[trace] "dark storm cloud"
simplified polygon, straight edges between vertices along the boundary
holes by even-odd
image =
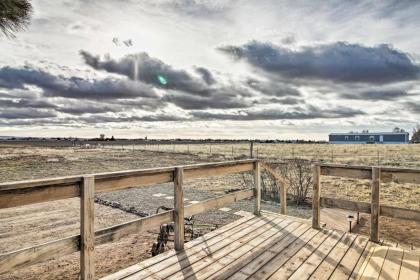
[[[85,117],[76,118],[77,122],[89,124],[110,123],[114,122],[115,123],[121,123],[128,122],[126,123],[139,122],[145,122],[168,121],[182,121],[187,119],[182,117],[164,114],[157,114],[159,115],[141,116],[107,116],[103,115],[99,116],[98,115]]]
[[[340,82],[383,83],[390,83],[400,81],[414,80],[418,78],[420,69],[410,58],[409,55],[393,48],[389,45],[384,44],[373,47],[368,47],[357,44],[351,44],[343,42],[313,46],[304,47],[298,50],[294,50],[281,46],[256,41],[252,41],[242,46],[228,46],[220,47],[219,50],[230,55],[236,59],[245,61],[257,68],[273,74],[279,74],[286,78],[294,78],[324,80],[328,80]]]
[[[71,77],[57,76],[49,73],[42,70],[29,67],[15,68],[7,66],[0,68],[0,87],[11,89],[25,89],[26,85],[31,85],[36,86],[42,89],[46,97],[62,97],[80,99],[111,99],[126,98],[149,97],[156,97],[154,91],[145,85],[127,80],[111,78],[97,79],[86,79],[78,77]]]
[[[207,69],[202,67],[196,67],[195,69],[197,73],[199,73],[204,81],[209,85],[215,84],[216,82],[215,78],[214,78],[212,73]]]
[[[0,109],[2,110],[8,108],[38,108],[43,109],[41,108],[48,109],[54,108],[58,107],[54,104],[47,101],[42,100],[24,99],[0,99]]]
[[[24,109],[18,108],[9,109],[5,108],[1,108],[0,115],[0,119],[27,119],[48,118],[52,118],[56,117],[56,114],[52,112],[28,108],[23,110]]]
[[[374,91],[365,91],[358,93],[350,93],[348,92],[340,94],[339,96],[346,99],[362,100],[379,101],[384,101],[395,100],[397,99],[406,97],[408,95],[406,91],[400,90],[376,90]]]
[[[309,106],[305,107],[300,107],[287,111],[279,109],[260,110],[256,111],[244,110],[232,114],[226,113],[220,113],[201,111],[192,112],[193,117],[200,120],[244,120],[248,121],[255,120],[297,120],[314,119],[318,118],[322,119],[337,118],[346,118],[366,114],[362,111],[344,107],[340,107],[332,109],[328,109],[324,110],[314,106]]]
[[[281,98],[275,97],[271,97],[273,98],[264,98],[259,101],[260,104],[274,104],[291,105],[295,105],[305,103],[304,100],[296,98],[290,97],[285,97]]]
[[[104,113],[111,112],[117,112],[125,110],[122,106],[108,105],[92,103],[80,102],[76,102],[72,104],[68,104],[61,106],[57,107],[56,110],[57,111],[64,113],[73,115],[94,114]]]
[[[261,81],[254,79],[248,79],[246,82],[248,86],[266,95],[281,97],[282,96],[301,96],[301,93],[296,89],[292,87],[279,82],[265,81]]]
[[[247,101],[236,96],[232,95],[227,92],[223,96],[219,95],[201,96],[195,95],[197,96],[185,94],[181,92],[176,92],[164,96],[162,100],[176,105],[181,108],[189,110],[194,109],[211,109],[209,108],[218,109],[243,108],[249,107],[252,105],[251,102]]]
[[[108,72],[127,76],[128,77],[133,80],[137,79],[143,82],[159,88],[178,90],[193,93],[197,93],[203,95],[208,94],[208,86],[205,80],[194,76],[184,70],[176,69],[160,60],[149,56],[148,54],[144,52],[126,56],[119,60],[116,60],[109,58],[101,60],[99,56],[93,55],[85,51],[80,51],[81,54],[86,64],[97,70],[104,70]],[[164,78],[166,82],[163,82],[159,79],[159,75]]]
[[[244,100],[253,96],[249,89],[239,83],[235,84],[225,84],[217,80],[212,73],[208,69],[201,67],[194,67],[197,75],[193,75],[185,70],[176,69],[160,60],[155,58],[150,57],[147,53],[140,53],[126,56],[119,60],[115,60],[110,58],[102,59],[85,51],[81,51],[81,54],[87,64],[98,70],[104,70],[109,73],[120,74],[135,80],[135,75],[139,80],[154,87],[167,90],[165,95],[160,101],[176,104],[179,107],[185,109],[234,108],[245,108],[251,106],[251,102]],[[163,76],[166,82],[159,81],[159,76]]]

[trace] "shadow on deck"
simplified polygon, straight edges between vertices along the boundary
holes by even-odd
[[[261,216],[249,215],[186,244],[183,251],[176,252],[171,250],[101,279],[103,280],[130,279],[405,279],[419,279],[419,268],[420,254],[414,252],[380,245],[370,242],[367,237],[336,230],[317,230],[312,228],[308,221],[301,219],[263,211]]]

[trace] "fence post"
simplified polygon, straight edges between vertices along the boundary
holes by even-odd
[[[280,185],[280,191],[279,195],[280,199],[280,207],[281,214],[286,215],[287,213],[287,192],[285,184],[282,182]]]
[[[80,213],[81,217],[80,228],[81,237],[80,244],[81,248],[80,255],[80,271],[82,280],[94,280],[95,278],[94,246],[95,241],[94,222],[94,191],[95,193],[94,176],[84,176],[83,181],[81,185],[81,200],[80,207],[81,205]]]
[[[174,216],[175,234],[174,238],[175,246],[175,250],[180,251],[178,250],[183,250],[184,246],[184,207],[183,182],[183,167],[176,167],[174,171]]]
[[[252,140],[250,143],[250,158],[253,158],[253,144],[254,144]]]
[[[261,213],[261,174],[260,165],[259,161],[255,161],[254,164],[254,174],[255,194],[255,201],[254,214],[259,216]]]
[[[370,236],[370,240],[374,242],[379,242],[379,233],[380,211],[380,195],[381,173],[381,169],[378,167],[372,167],[372,171],[371,194],[371,221]]]
[[[320,187],[321,189],[320,182],[320,175],[321,167],[318,165],[314,165],[313,168],[313,198],[312,207],[313,211],[312,218],[312,227],[316,229],[320,229]]]

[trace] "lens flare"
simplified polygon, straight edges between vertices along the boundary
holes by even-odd
[[[168,82],[165,77],[161,75],[157,75],[158,81],[163,85],[167,85]]]

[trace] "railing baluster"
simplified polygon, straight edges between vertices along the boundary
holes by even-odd
[[[184,247],[184,206],[183,183],[183,176],[184,172],[182,167],[175,167],[174,174],[174,215],[175,235],[174,239],[175,245],[175,250],[182,250]]]
[[[379,233],[380,211],[380,195],[381,173],[381,169],[378,167],[372,167],[372,171],[371,194],[371,219],[370,236],[370,240],[374,242],[379,242]]]
[[[254,164],[254,174],[255,194],[255,201],[254,214],[256,215],[260,215],[261,213],[261,174],[260,165],[259,161],[255,161]]]
[[[313,211],[312,220],[312,227],[316,229],[320,229],[320,192],[321,186],[320,181],[321,167],[318,165],[314,165],[313,168],[313,198],[312,207]]]
[[[81,236],[80,240],[81,244],[80,259],[80,271],[82,280],[91,280],[95,279],[94,245],[95,240],[94,223],[94,191],[95,193],[94,176],[84,176],[83,181],[81,185],[81,194],[80,207],[81,205],[80,213],[81,217],[80,228]]]

